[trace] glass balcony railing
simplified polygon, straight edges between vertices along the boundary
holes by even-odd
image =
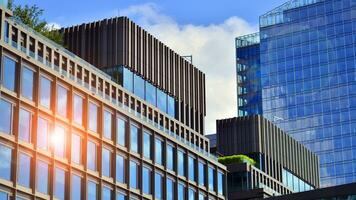
[[[256,44],[259,44],[260,42],[260,33],[258,32],[256,33],[250,34],[242,36],[237,37],[235,41],[236,43],[236,48],[239,48],[249,46]]]
[[[90,91],[106,100],[111,103],[122,109],[133,116],[151,125],[157,129],[174,138],[188,148],[201,154],[204,156],[216,161],[218,160],[216,156],[201,148],[197,145],[187,140],[168,129],[156,122],[144,116],[140,113],[133,109],[123,104],[117,100],[104,93],[96,88],[92,87],[84,81],[76,77],[47,60],[44,61],[43,57],[27,49],[23,49],[19,46],[17,42],[9,40],[6,36],[3,41],[11,46],[17,50],[20,51],[33,58],[47,67],[54,70],[58,74],[67,77],[78,85],[85,88]],[[84,61],[67,50],[55,43],[46,38],[25,25],[21,22],[14,18],[9,18],[15,23],[22,26],[30,32],[51,44],[66,54],[73,56],[75,60],[81,62],[84,66],[88,67],[92,70],[99,73],[107,78],[111,80],[111,77],[95,67]]]

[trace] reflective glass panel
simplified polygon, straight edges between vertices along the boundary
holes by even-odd
[[[214,191],[214,168],[210,167],[208,169],[208,179],[209,183],[208,181],[209,185],[207,186],[209,186],[209,190],[212,191]]]
[[[126,121],[120,118],[117,118],[117,131],[116,129],[117,138],[116,136],[117,144],[118,144],[122,146],[125,146],[125,140],[126,136],[125,138],[126,132]]]
[[[174,147],[168,144],[167,143],[166,149],[167,147],[166,152],[166,164],[167,169],[174,171],[174,160],[173,162],[174,156]]]
[[[112,190],[109,188],[104,186],[102,189],[102,199],[105,200],[111,200],[111,194]]]
[[[217,181],[218,183],[217,182],[218,186],[218,193],[219,195],[223,195],[223,190],[224,178],[224,174],[219,171],[218,173],[218,177]]]
[[[55,168],[55,175],[54,180],[55,178],[54,191],[54,195],[56,199],[64,200],[65,198],[65,171],[59,168]]]
[[[13,112],[12,105],[10,102],[3,100],[5,99],[0,99],[0,112],[3,117],[0,118],[0,132],[8,134],[11,134],[12,130],[12,124]]]
[[[34,72],[30,69],[26,67],[23,67],[22,70],[21,88],[21,92],[22,96],[32,101],[33,100],[33,96],[34,80]]]
[[[3,72],[2,83],[5,88],[12,91],[15,91],[15,83],[16,77],[15,79],[16,73],[16,62],[12,59],[6,56],[4,56],[3,59],[4,60],[3,67]]]
[[[49,170],[48,163],[47,163],[43,161],[38,160],[37,163],[37,191],[38,191],[44,194],[48,194],[48,188],[49,174],[48,176]]]
[[[138,189],[138,167],[136,162],[132,161],[130,161],[130,187],[134,189]]]
[[[0,169],[0,178],[3,179],[10,181],[11,177],[11,172],[12,166],[11,168],[12,154],[12,149],[3,145],[0,144],[0,164],[1,162]]]
[[[179,183],[178,186],[178,199],[181,200],[185,200],[186,199],[185,196],[185,186],[183,184]]]
[[[126,68],[124,66],[123,71],[123,87],[127,90],[131,92],[133,92],[133,72],[132,72]]]
[[[146,99],[145,97],[146,101],[147,101],[151,104],[155,106],[156,106],[156,98],[157,100],[156,93],[156,88],[150,83],[146,82],[145,86],[146,88]]]
[[[40,104],[44,107],[48,109],[50,109],[51,103],[51,81],[43,76],[41,76],[40,79]]]
[[[48,138],[49,126],[49,122],[45,119],[40,117],[38,118],[37,135],[37,147],[40,149],[47,150],[48,148]]]
[[[93,131],[94,132],[98,132],[98,106],[95,104],[91,102],[89,102],[89,108],[88,115],[89,123],[88,121],[89,130]]]
[[[195,181],[195,158],[194,158],[190,156],[188,156],[188,177],[190,181]]]
[[[76,134],[72,134],[72,141],[71,152],[71,156],[72,162],[79,165],[80,163],[81,165],[81,138],[80,136]]]
[[[83,124],[83,98],[80,96],[76,94],[74,94],[73,99],[73,121],[78,124],[81,125]]]
[[[67,89],[59,85],[57,85],[57,114],[63,117],[67,117],[67,113],[68,97],[68,93]]]
[[[30,182],[31,164],[31,158],[29,155],[22,153],[19,154],[18,163],[17,181],[19,185],[30,188]]]
[[[158,89],[157,90],[157,106],[161,111],[166,112],[167,112],[167,94],[162,91]]]
[[[143,133],[143,156],[148,159],[151,159],[151,135],[145,131]]]
[[[204,186],[205,184],[205,164],[201,162],[198,162],[198,166],[199,180],[199,185]]]
[[[66,131],[63,127],[59,126],[56,126],[55,131],[53,134],[52,139],[55,143],[54,144],[54,151],[55,155],[61,158],[65,158],[65,151]]]
[[[174,181],[172,179],[168,178],[167,177],[166,188],[166,200],[174,200],[175,195],[173,194],[175,194],[174,191]]]
[[[143,79],[137,75],[134,75],[134,94],[141,98],[141,99],[145,99],[145,83],[144,79]]]
[[[9,200],[9,196],[6,192],[0,191],[0,200]]]
[[[126,200],[126,195],[120,192],[119,191],[116,195],[116,200]]]
[[[72,191],[71,194],[71,199],[74,200],[81,200],[81,177],[77,175],[73,174],[72,173],[72,177],[71,180],[72,178],[71,191]]]
[[[167,112],[170,116],[174,118],[175,116],[175,101],[173,97],[169,96],[168,97],[167,106],[168,112]]]
[[[88,141],[87,146],[87,168],[93,171],[96,171],[97,167],[96,169],[97,163],[96,165],[97,160],[96,162],[97,154],[97,147],[95,143],[91,141]]]
[[[96,183],[92,181],[88,181],[87,192],[87,199],[90,200],[97,200],[97,185]]]
[[[106,110],[104,110],[104,120],[103,124],[104,128],[104,134],[103,136],[108,139],[111,140],[112,136],[112,116],[111,112],[110,112]]]
[[[185,176],[185,171],[184,173],[185,169],[184,171],[185,162],[184,157],[185,157],[184,152],[183,152],[179,150],[177,151],[178,153],[178,161],[177,165],[178,169],[178,175],[183,176]]]
[[[155,160],[156,164],[162,165],[163,161],[162,153],[163,153],[162,147],[163,147],[162,143],[163,143],[160,139],[156,138],[155,139]]]
[[[116,156],[116,181],[121,182],[119,183],[124,183],[125,179],[125,158],[122,156],[118,154]]]
[[[133,152],[138,153],[138,128],[136,126],[132,125],[131,124],[130,133],[130,150]]]
[[[109,150],[105,148],[103,148],[102,151],[102,174],[107,177],[110,177],[111,175],[111,167],[110,169],[111,163],[111,154],[110,150]]]
[[[163,186],[162,182],[163,181],[162,179],[162,175],[159,173],[155,173],[155,198],[158,199],[162,199],[162,184]]]
[[[143,167],[142,170],[142,189],[143,193],[147,194],[151,194],[151,169],[147,168],[148,167]]]
[[[32,114],[28,111],[24,109],[20,108],[19,119],[19,139],[26,142],[30,142],[31,138],[31,116]]]
[[[195,190],[194,190],[191,188],[189,188],[188,195],[188,200],[195,200]]]

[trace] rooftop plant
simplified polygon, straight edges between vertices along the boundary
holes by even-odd
[[[253,159],[245,155],[231,155],[233,156],[229,156],[219,157],[218,160],[219,162],[225,165],[230,164],[238,163],[242,164],[243,163],[247,163],[254,166],[256,165],[256,161]]]

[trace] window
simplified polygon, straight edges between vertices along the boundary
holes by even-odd
[[[48,194],[48,188],[49,174],[48,176],[49,170],[48,163],[44,162],[45,161],[38,160],[37,163],[37,171],[36,169],[37,175],[37,191],[38,191],[44,194]]]
[[[131,125],[130,134],[131,132],[130,137],[130,150],[133,152],[138,153],[138,128],[136,126],[132,125]]]
[[[19,139],[26,142],[30,142],[31,138],[31,116],[32,114],[28,111],[22,108],[20,108],[19,115]]]
[[[162,165],[163,161],[162,158],[163,160],[162,152],[163,154],[162,147],[162,143],[163,143],[160,139],[156,138],[155,139],[155,160],[156,164]]]
[[[166,165],[167,169],[172,170],[173,172],[174,168],[174,161],[173,163],[174,157],[174,147],[172,145],[168,144],[167,143],[166,150]]]
[[[48,109],[50,109],[51,103],[51,83],[52,85],[51,80],[48,79],[43,76],[41,76],[40,79],[40,105]]]
[[[147,101],[153,105],[156,106],[156,88],[151,84],[147,82],[146,83],[145,85],[146,89],[146,99],[145,97],[146,101]]]
[[[65,171],[59,168],[55,168],[55,178],[54,176],[55,181],[54,190],[54,195],[56,199],[63,200],[65,199],[65,182],[66,176]]]
[[[32,101],[33,100],[33,96],[34,80],[34,72],[30,69],[26,67],[23,67],[22,70],[21,88],[21,92],[22,96]]]
[[[178,175],[183,176],[185,175],[184,171],[185,171],[184,169],[185,163],[184,159],[185,155],[184,157],[184,152],[183,152],[180,150],[176,151],[178,152],[178,161],[177,165],[178,171]]]
[[[128,91],[133,92],[133,72],[132,72],[128,69],[124,67],[123,70],[123,87],[128,90]]]
[[[97,183],[94,182],[89,180],[88,182],[87,189],[87,200],[97,200]]]
[[[54,152],[55,156],[62,158],[65,158],[65,153],[66,147],[65,149],[66,134],[66,130],[62,127],[57,125],[55,129],[55,131],[53,136],[53,140],[57,142],[54,145]]]
[[[0,144],[0,164],[1,162],[0,169],[0,178],[6,180],[10,181],[11,177],[11,172],[12,166],[11,168],[12,158],[12,149],[3,145]]]
[[[74,94],[73,99],[73,120],[76,124],[81,125],[83,124],[83,98],[80,96],[76,94]]]
[[[6,192],[0,191],[0,200],[9,200],[10,199],[9,196]]]
[[[162,91],[158,89],[157,90],[157,106],[161,111],[166,112],[167,112],[167,94],[166,94]]]
[[[195,190],[193,188],[189,188],[188,195],[188,200],[195,200]]]
[[[116,121],[117,125],[116,136],[117,144],[122,145],[120,146],[125,146],[125,142],[126,136],[125,138],[126,132],[126,121],[120,118],[117,118],[117,123]]]
[[[210,191],[214,191],[214,168],[210,167],[208,169],[208,177],[209,185],[208,183],[209,189]]]
[[[179,183],[178,186],[178,199],[181,200],[185,200],[185,185],[181,183]]]
[[[2,83],[5,88],[12,91],[15,91],[16,69],[16,62],[12,59],[6,56],[4,56],[3,59],[3,70],[2,75],[3,73],[2,80],[3,80]]]
[[[147,168],[148,167],[143,167],[142,170],[142,190],[144,194],[151,194],[151,169]]]
[[[145,82],[144,79],[143,79],[140,77],[136,75],[134,75],[134,94],[141,98],[142,99],[144,99],[145,95],[144,92],[145,94],[145,84],[144,86]]]
[[[175,101],[173,97],[169,96],[168,95],[167,106],[167,111],[168,115],[169,115],[174,118],[175,116]]]
[[[104,130],[104,135],[102,135],[106,138],[111,140],[112,138],[112,115],[109,111],[105,110],[104,111],[104,124],[103,122]]]
[[[111,196],[112,190],[109,188],[105,186],[103,186],[102,191],[102,200],[111,200]]]
[[[49,122],[45,119],[41,117],[38,118],[37,135],[37,148],[45,150],[49,149],[48,148],[48,138],[49,126]]]
[[[204,200],[205,198],[204,194],[200,193],[199,194],[199,200]]]
[[[59,85],[57,85],[57,114],[63,117],[67,117],[67,111],[68,97],[68,93],[67,89]]]
[[[81,165],[81,136],[78,135],[73,133],[72,136],[72,140],[71,145],[72,143],[71,150],[71,158],[72,162],[79,165],[80,163]]]
[[[136,162],[132,161],[130,161],[130,187],[134,189],[138,189],[138,164]]]
[[[116,200],[126,200],[126,195],[122,192],[117,192],[116,196]]]
[[[126,182],[125,181],[125,158],[122,156],[118,154],[116,156],[116,181],[122,183]]]
[[[161,174],[156,172],[155,175],[155,198],[158,199],[162,199],[163,185],[163,179]]]
[[[89,106],[88,117],[89,120],[88,125],[89,130],[94,131],[92,132],[97,132],[98,128],[98,106],[95,104],[91,102],[89,102]]]
[[[174,200],[175,195],[174,192],[174,180],[170,179],[172,178],[167,178],[166,187],[166,200]]]
[[[191,157],[193,156],[188,156],[188,177],[190,181],[195,181],[195,158]]]
[[[2,116],[0,119],[0,132],[8,134],[11,134],[12,130],[13,112],[12,104],[9,102],[3,99],[0,99],[0,112]]]
[[[200,161],[199,160],[198,167],[199,178],[198,182],[199,180],[199,185],[204,186],[205,184],[205,164]]]
[[[105,148],[103,148],[102,151],[102,175],[107,177],[111,177],[111,151]]]
[[[97,148],[95,143],[91,141],[88,141],[87,146],[87,168],[93,171],[96,171],[97,167],[95,166],[97,166],[96,161],[97,155],[96,151],[97,153]]]
[[[218,193],[219,195],[223,195],[224,193],[223,189],[224,179],[224,174],[222,172],[218,171],[218,178],[217,180],[218,184],[217,182],[218,188]]]
[[[31,162],[31,158],[29,155],[22,153],[19,154],[18,163],[18,168],[17,181],[19,185],[30,188],[30,184]]]
[[[148,132],[144,131],[143,134],[143,156],[146,158],[151,159],[151,136]]]
[[[81,177],[77,175],[73,174],[72,173],[72,178],[71,193],[70,192],[71,196],[71,200],[80,200],[81,198]]]

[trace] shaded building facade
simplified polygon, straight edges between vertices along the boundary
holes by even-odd
[[[0,28],[1,32],[0,43],[1,68],[0,73],[0,167],[0,199],[57,199],[61,200],[70,199],[74,200],[85,199],[125,200],[154,199],[169,199],[173,200],[190,199],[225,199],[225,181],[226,167],[218,163],[216,158],[209,154],[209,141],[203,135],[169,113],[166,106],[161,109],[121,85],[113,74],[109,75],[61,46],[53,42],[25,25],[11,14],[10,10],[0,7]],[[159,104],[167,105],[168,97]],[[94,50],[103,51],[107,50],[99,47]],[[193,93],[188,87],[183,89]],[[188,104],[184,98],[182,104]],[[128,39],[121,38],[123,43]],[[158,74],[149,70],[151,74]],[[203,81],[201,87],[205,87]],[[167,74],[162,75],[165,79]]]
[[[240,199],[261,198],[271,196],[287,194],[298,192],[311,190],[319,187],[319,161],[317,156],[268,120],[258,115],[252,116],[240,117],[227,119],[217,120],[216,151],[223,156],[238,155],[246,155],[252,158],[256,161],[256,165],[252,165],[247,163],[241,164],[231,164],[227,165],[229,171],[227,176],[228,194],[230,199]]]

